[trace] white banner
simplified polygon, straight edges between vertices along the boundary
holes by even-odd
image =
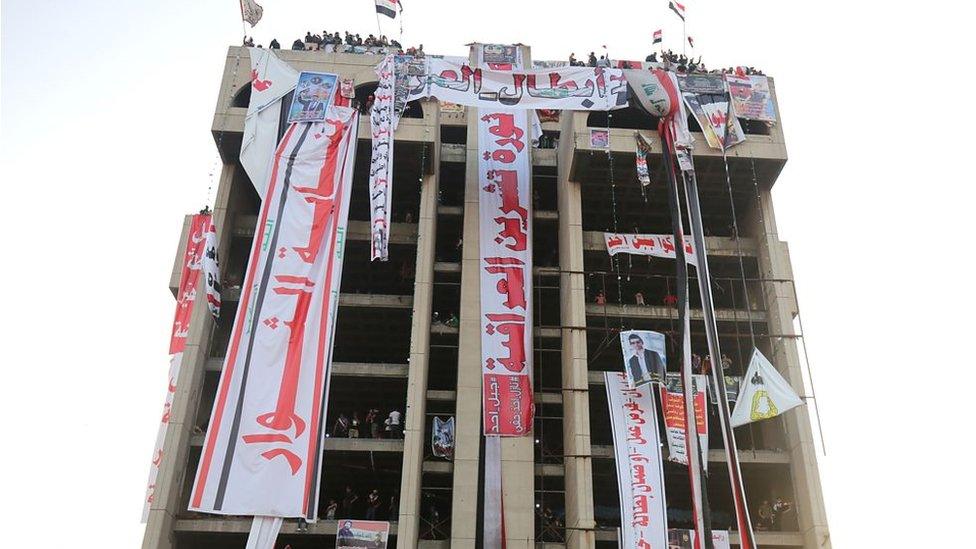
[[[154,496],[156,481],[163,456],[164,445],[169,423],[171,409],[176,390],[182,359],[183,353],[179,352],[171,356],[167,390],[163,410],[158,428],[156,441],[154,447],[143,510],[141,519],[142,523],[147,522],[150,508]]]
[[[411,90],[411,98],[428,97],[461,105],[490,109],[498,108],[588,110],[603,111],[626,107],[628,98],[627,83],[621,70],[595,67],[572,67],[514,70],[473,68],[465,62],[457,62],[444,58],[427,57],[427,74],[414,74],[407,80]]]
[[[245,549],[274,549],[276,540],[283,522],[281,517],[256,516],[252,519],[252,523],[246,543]]]
[[[281,113],[281,99],[295,89],[299,73],[275,56],[271,49],[259,48],[248,48],[251,62],[251,95],[245,121],[240,154],[241,164],[259,195],[263,200],[268,179],[268,170],[278,143],[279,125]]]
[[[605,372],[605,378],[613,439],[621,513],[620,544],[621,549],[668,549],[668,534],[664,475],[657,416],[652,386],[632,388],[628,386],[627,376],[621,372]]]
[[[736,427],[752,422],[774,417],[803,404],[803,402],[789,384],[758,349],[754,349],[748,369],[742,379],[738,398],[731,416],[731,426]]]
[[[661,403],[664,419],[666,436],[669,448],[668,460],[688,466],[688,460],[686,438],[686,422],[685,399],[681,383],[680,376],[668,376],[666,382],[661,388]],[[706,410],[707,375],[693,375],[694,406],[700,452],[702,456],[702,467],[707,471],[708,455],[708,418]]]
[[[533,406],[531,377],[532,373],[532,204],[529,129],[527,111],[501,111],[480,109],[479,114],[479,236],[481,273],[480,282],[481,301],[484,431],[485,435],[522,436],[529,434],[532,428]]]
[[[210,311],[214,318],[219,318],[221,305],[221,290],[218,246],[217,242],[215,225],[211,222],[206,233],[205,246],[203,257],[203,265],[205,280],[207,303]]]
[[[606,249],[611,256],[621,253],[674,259],[676,255],[673,235],[665,234],[623,234],[604,232]],[[691,238],[685,237],[685,251],[687,263],[697,266],[697,258]]]
[[[395,79],[394,56],[389,55],[375,68],[379,79],[370,116],[371,125],[372,151],[369,176],[369,189],[371,224],[371,260],[388,261],[389,219],[392,189],[394,133],[399,117],[394,111]]]
[[[189,510],[219,514],[302,517],[311,522],[316,520],[324,427],[338,297],[355,154],[358,114],[352,108],[330,107],[324,123],[300,123],[290,126],[277,150],[256,229],[245,281],[190,501]]]

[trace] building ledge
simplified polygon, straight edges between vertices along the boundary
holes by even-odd
[[[324,450],[329,451],[380,452],[403,452],[404,443],[402,439],[382,439],[360,438],[335,438],[329,437],[325,439]],[[202,447],[205,439],[206,434],[200,434],[191,436],[191,446],[196,447]]]
[[[560,328],[542,327],[543,328],[536,327],[533,331],[534,337],[539,338],[557,339],[561,337]],[[431,326],[431,334],[438,335],[459,335],[459,328],[455,327],[450,327],[443,324],[435,324]]]
[[[740,463],[747,464],[790,464],[790,454],[786,452],[767,450],[739,450],[738,452]],[[596,459],[614,459],[614,454],[613,445],[593,445],[591,448],[591,456]],[[726,462],[724,450],[709,449],[708,462],[722,463]],[[664,457],[667,458],[668,453],[666,448],[664,448]]]
[[[362,377],[392,379],[406,378],[408,374],[408,364],[376,363],[365,363],[333,362],[331,372],[332,376],[345,377]],[[225,357],[212,357],[205,362],[205,371],[212,372],[221,372]]]
[[[417,241],[418,223],[391,223],[389,244],[402,244],[415,245]],[[240,215],[236,217],[233,233],[233,237],[253,238],[258,217],[254,215]],[[356,241],[370,241],[371,237],[370,233],[369,222],[357,220],[348,221],[347,240]]]
[[[440,162],[465,163],[467,158],[467,145],[458,143],[442,143]],[[552,149],[532,148],[532,165],[542,167],[557,167],[557,158],[556,149]]]
[[[200,514],[202,518],[180,518],[175,521],[174,531],[193,533],[226,533],[245,534],[249,533],[253,517],[219,516]],[[309,523],[307,532],[300,533],[301,535],[320,536],[335,535],[337,531],[338,520],[320,520],[314,523]],[[285,534],[298,534],[298,519],[284,519],[280,533]],[[397,532],[398,523],[394,520],[390,525],[390,534],[394,536]]]
[[[537,221],[558,221],[558,212],[555,210],[545,210],[533,209],[533,219]],[[455,216],[459,216],[463,215],[463,206],[453,206],[437,205],[437,213],[442,215]]]
[[[587,316],[601,316],[635,318],[668,320],[670,319],[677,320],[677,309],[661,306],[648,305],[642,306],[631,304],[606,304],[586,303],[586,312]],[[727,309],[716,309],[715,313],[717,321],[736,322],[746,322],[750,320],[754,322],[766,322],[766,313],[759,311],[750,311]],[[704,320],[703,312],[699,309],[691,309],[690,314],[691,320]]]
[[[342,293],[339,298],[339,307],[377,308],[404,309],[412,309],[413,295],[368,294]],[[225,288],[222,292],[221,298],[223,302],[236,302],[240,300],[241,291],[239,287],[233,288]]]
[[[705,237],[706,251],[709,257],[736,257],[740,250],[743,256],[756,256],[758,251],[756,238],[739,238],[737,246],[735,237]],[[607,253],[603,232],[595,231],[583,231],[583,245],[584,251],[601,251]]]
[[[797,532],[781,532],[755,531],[757,545],[761,547],[778,546],[791,546],[803,547],[803,538],[801,534]],[[617,529],[608,529],[604,528],[595,530],[595,537],[596,541],[617,541]],[[730,531],[730,540],[733,545],[739,545],[739,539],[737,531]]]

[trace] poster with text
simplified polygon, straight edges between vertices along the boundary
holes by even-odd
[[[340,519],[337,524],[336,543],[336,549],[386,549],[389,535],[390,523],[385,521],[375,521]]]
[[[664,334],[656,332],[643,330],[631,330],[620,332],[624,369],[631,387],[635,387],[655,382],[661,383],[665,380],[666,372],[666,350]]]
[[[338,78],[337,74],[302,71],[299,75],[298,82],[289,112],[288,123],[301,122],[321,122],[325,120],[326,110],[331,103],[336,90]]]

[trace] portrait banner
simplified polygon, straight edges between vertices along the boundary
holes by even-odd
[[[669,449],[668,460],[688,466],[685,415],[685,398],[679,376],[668,376],[666,381],[661,388],[661,404],[663,412],[666,436]],[[707,470],[708,456],[708,425],[706,405],[707,375],[693,375],[694,408],[703,469]]]
[[[727,402],[734,404],[737,400],[742,379],[741,376],[736,376],[724,375],[726,398]],[[709,399],[711,403],[718,404],[718,391],[715,384],[715,380],[714,376],[709,376]]]
[[[696,534],[695,530],[675,529],[668,530],[668,549],[696,549]],[[731,549],[729,533],[727,530],[712,530],[712,549]]]
[[[183,353],[179,352],[171,356],[168,377],[168,386],[154,447],[141,520],[142,523],[147,523],[149,512],[154,496],[156,481],[163,456],[164,445],[169,423],[171,408],[176,391]]]
[[[206,235],[212,224],[212,218],[210,214],[197,214],[192,216],[189,232],[184,247],[181,276],[177,293],[177,304],[172,327],[169,354],[173,354],[183,352],[185,346],[201,273],[203,268]]]
[[[445,58],[427,57],[426,74],[412,74],[409,79],[411,98],[434,97],[441,101],[486,109],[512,108],[525,109],[557,109],[583,111],[603,111],[626,107],[628,98],[627,83],[621,70],[597,67],[573,67],[509,70],[474,67],[465,62],[457,62]]]
[[[613,256],[620,253],[675,259],[676,255],[673,235],[667,234],[634,234],[604,233],[605,244],[609,255]],[[686,237],[684,249],[687,263],[697,266],[697,259],[691,239]]]
[[[205,277],[206,293],[208,308],[215,319],[219,319],[221,304],[221,289],[219,263],[219,257],[215,225],[211,222],[206,232],[205,248],[203,260],[203,266]]]
[[[385,521],[375,521],[344,519],[340,519],[337,524],[336,541],[336,549],[386,549],[389,537],[390,523]]]
[[[256,515],[316,519],[329,378],[356,145],[358,113],[351,108],[330,107],[323,123],[291,124],[279,145],[258,219],[240,299],[189,504],[191,511],[230,515]]]
[[[666,347],[664,334],[657,332],[641,330],[620,331],[620,338],[623,354],[624,370],[631,387],[636,387],[651,383],[663,383],[666,378]]]
[[[754,349],[749,366],[741,382],[740,391],[731,415],[731,426],[737,427],[748,423],[773,418],[804,403],[785,379],[758,349]]]
[[[530,151],[528,111],[504,111],[479,109],[479,172],[480,266],[484,427],[484,435],[523,436],[531,433],[533,413],[532,382],[532,206]]]
[[[733,105],[734,114],[739,118],[772,122],[776,122],[775,106],[770,91],[767,77],[759,75],[749,75],[741,76],[729,74],[725,75]]]
[[[604,372],[611,423],[621,514],[620,547],[626,549],[669,549],[664,474],[656,408],[651,387],[629,387],[627,375],[617,372]]]
[[[331,105],[338,83],[338,78],[337,74],[302,71],[299,75],[294,97],[289,110],[288,123],[309,122],[321,122],[325,120],[327,108]]]
[[[435,416],[432,421],[432,452],[434,456],[452,460],[454,456],[455,432],[455,418],[451,417],[445,420]]]

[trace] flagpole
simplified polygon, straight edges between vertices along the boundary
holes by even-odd
[[[378,31],[378,35],[382,35],[380,20],[378,11],[377,10],[375,14],[376,16],[377,27]],[[379,36],[377,36],[378,40]]]
[[[683,37],[683,55],[686,56],[687,39],[686,28],[686,23],[684,17],[682,17]]]

